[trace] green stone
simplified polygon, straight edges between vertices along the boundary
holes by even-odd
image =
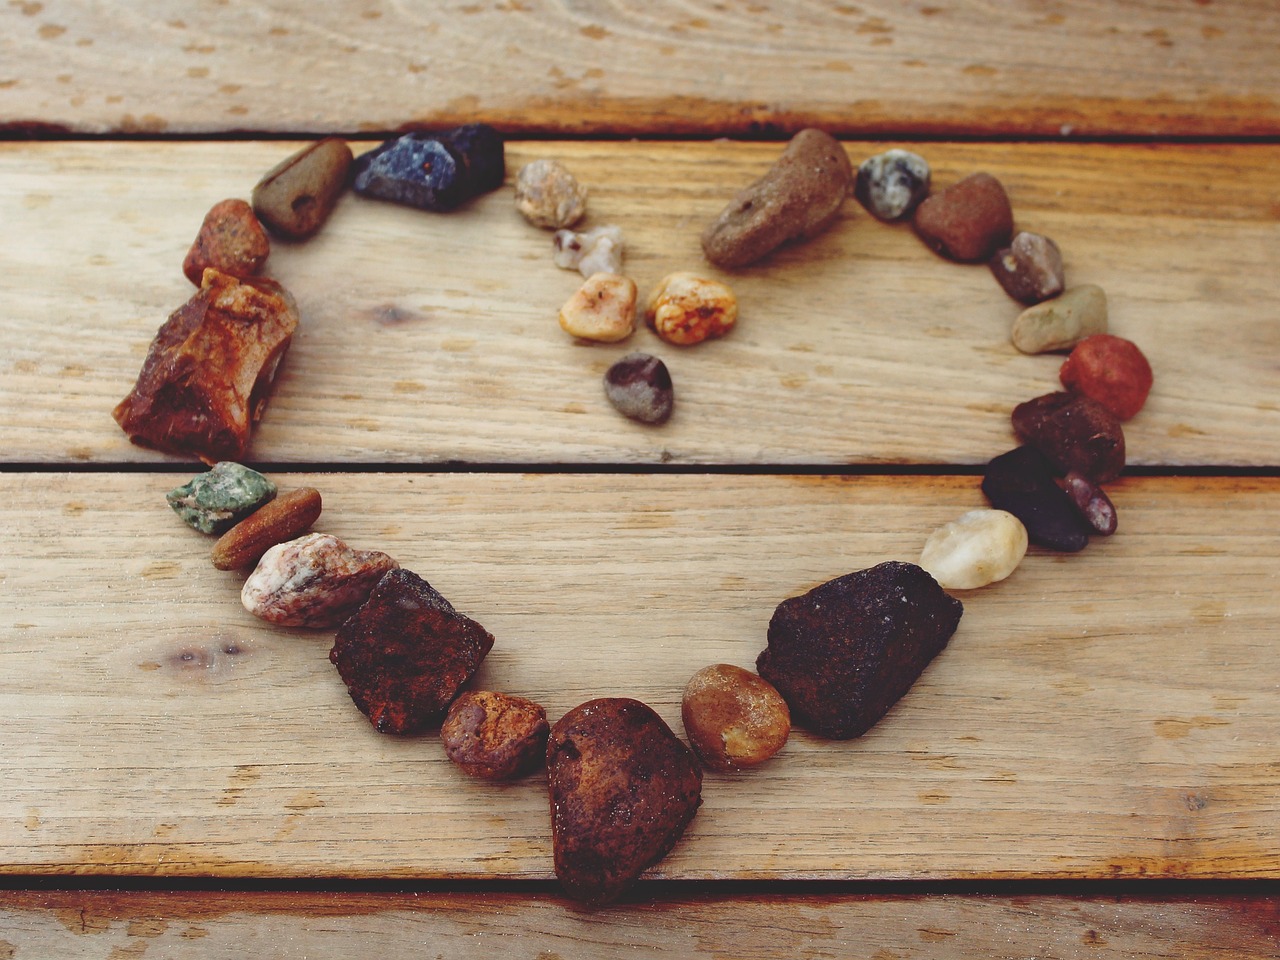
[[[275,484],[258,472],[233,462],[217,462],[210,471],[196,476],[192,480],[168,493],[166,499],[177,514],[193,528],[207,534],[221,534],[274,498],[277,492]]]

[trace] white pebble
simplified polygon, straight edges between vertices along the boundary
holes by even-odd
[[[614,225],[604,225],[579,234],[567,229],[557,231],[553,239],[553,255],[556,265],[564,269],[577,269],[586,278],[598,273],[621,274],[625,245],[621,229]]]
[[[948,589],[975,589],[1006,578],[1015,570],[1027,551],[1028,537],[1025,527],[1016,517],[1006,511],[993,509],[976,509],[935,530],[929,537],[922,552],[919,565],[933,576],[942,587]]]

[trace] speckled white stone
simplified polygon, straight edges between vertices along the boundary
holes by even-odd
[[[536,226],[552,229],[567,228],[580,221],[586,212],[587,192],[560,161],[545,158],[532,161],[520,169],[515,182],[515,201],[517,209],[528,221]]]
[[[881,220],[894,221],[907,216],[929,193],[931,173],[927,160],[917,154],[902,149],[892,149],[867,159],[859,166],[855,186],[855,195],[872,214]]]
[[[975,589],[1006,578],[1016,569],[1028,549],[1028,534],[1022,523],[1010,513],[995,509],[976,509],[935,530],[926,541],[919,563],[944,589]]]
[[[314,533],[275,546],[267,551],[243,586],[241,600],[246,610],[259,618],[278,625],[320,628],[338,626],[362,604],[384,573],[400,566],[395,559],[380,551],[355,551],[341,540],[329,534]]]
[[[621,274],[625,245],[621,229],[614,225],[603,225],[579,234],[566,229],[557,231],[553,238],[554,258],[556,265],[564,269],[577,269],[585,278],[597,273]]]

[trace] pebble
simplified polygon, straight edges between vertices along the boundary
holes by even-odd
[[[1060,378],[1066,388],[1080,393],[1100,403],[1121,421],[1129,420],[1143,408],[1153,384],[1153,374],[1149,363],[1137,345],[1128,340],[1107,334],[1096,334],[1079,341],[1060,369]]]
[[[212,469],[196,476],[185,484],[174,489],[166,495],[167,502],[186,523],[202,533],[221,534],[272,500],[277,494],[277,486],[262,474],[235,462],[223,461],[215,464]]]
[[[222,535],[212,548],[211,559],[214,567],[221,570],[233,570],[255,565],[266,551],[275,545],[298,538],[312,526],[322,511],[322,498],[318,491],[310,487],[302,487],[277,497],[242,520]]]
[[[928,537],[922,552],[919,565],[934,577],[943,589],[967,590],[979,588],[1006,578],[1014,572],[1028,549],[1028,534],[1022,522],[1010,512],[994,509],[976,509],[968,512],[937,529]]]
[[[675,272],[664,277],[649,295],[645,310],[646,321],[662,340],[679,345],[690,345],[725,335],[735,326],[738,314],[736,297],[726,284],[687,272]]]
[[[837,220],[842,205],[853,186],[853,173],[847,154],[841,144],[827,133],[810,128],[796,134],[773,166],[763,177],[739,192],[702,234],[703,252],[712,263],[725,268],[743,267],[758,261],[786,242],[812,239]]]
[[[494,637],[477,622],[461,614],[424,579],[407,570],[393,569],[379,580],[366,601],[338,630],[329,655],[357,708],[366,715],[376,730],[388,734],[413,734],[441,722],[450,706],[473,676],[494,644]]]
[[[912,152],[900,149],[893,149],[866,159],[858,168],[854,194],[867,210],[880,220],[888,222],[899,220],[909,215],[929,194],[931,175],[930,167],[924,158]]]
[[[1032,305],[1057,296],[1064,291],[1064,266],[1060,250],[1054,241],[1045,236],[1024,231],[1016,234],[1008,247],[998,250],[989,261],[991,271],[1004,290],[1014,299],[1024,304]]]
[[[775,688],[756,674],[730,664],[716,664],[699,670],[686,685],[682,700],[682,721],[691,744],[705,766],[720,771],[734,771],[758,765],[778,753],[786,743],[790,730],[790,713],[785,701]]]
[[[183,273],[198,288],[201,284],[204,271],[208,266],[241,279],[255,275],[268,257],[270,249],[269,239],[249,204],[239,199],[229,199],[220,202],[209,210],[195,239],[184,260]]]
[[[1118,478],[1125,464],[1125,438],[1119,421],[1102,405],[1080,394],[1055,392],[1032,399],[1016,406],[1012,414],[1013,428],[1020,441],[1034,446],[1063,473],[1077,471],[1097,483],[1105,483]]]
[[[890,561],[830,581],[778,605],[768,627],[768,647],[757,659],[758,674],[776,687],[788,703],[794,720],[829,739],[853,739],[872,727],[911,686],[931,660],[945,647],[963,615],[962,603],[944,592],[934,579],[916,564]]]
[[[660,861],[679,840],[701,804],[702,774],[696,757],[651,708],[635,699],[605,698],[586,702],[568,712],[551,728],[546,758],[555,872],[567,896],[593,906],[616,900],[647,869]]]
[[[566,269],[577,269],[585,278],[597,273],[620,274],[625,250],[625,242],[621,229],[614,225],[603,225],[579,234],[567,229],[557,231],[553,238],[553,259],[557,266]]]
[[[349,171],[353,161],[351,150],[345,141],[337,138],[326,138],[299,151],[268,171],[255,187],[252,196],[253,209],[260,221],[276,234],[293,239],[303,239],[315,233],[328,218],[346,186]]]
[[[162,325],[152,342],[133,390],[113,409],[113,417],[134,443],[181,455],[194,455],[207,462],[242,459],[248,449],[252,424],[263,416],[277,370],[287,351],[299,320],[296,302],[278,283],[264,279],[240,280],[211,268],[205,271],[200,290]]]
[[[607,273],[597,273],[590,276],[562,307],[559,313],[559,323],[563,330],[573,336],[598,342],[613,343],[627,338],[634,332],[635,324],[637,293],[636,283],[628,277]]]
[[[674,404],[674,390],[670,373],[663,360],[642,352],[635,352],[625,356],[613,364],[604,375],[604,386],[607,398],[618,411],[630,418],[646,424],[657,425],[664,423],[670,418]]]
[[[1107,331],[1108,316],[1106,295],[1102,288],[1090,283],[1068,289],[1058,297],[1033,306],[1022,312],[1016,320],[1011,331],[1012,344],[1020,351],[1027,354],[1036,354],[1070,349],[1084,338]]]
[[[355,551],[341,540],[329,534],[315,533],[268,548],[243,586],[241,597],[243,606],[251,614],[276,625],[318,628],[333,627],[342,622],[367,599],[374,586],[387,571],[399,567],[394,559],[380,551]]]
[[[355,160],[353,188],[359,194],[431,211],[448,211],[475,197],[498,188],[505,176],[503,139],[494,128],[485,124],[471,124],[440,133],[413,132],[388,140]]]
[[[519,696],[487,691],[468,691],[460,694],[450,707],[440,729],[440,735],[448,758],[469,776],[489,780],[512,780],[532,772],[544,764],[549,729],[545,709],[535,702]]]
[[[1049,462],[1033,447],[1025,445],[991,459],[987,466],[981,488],[993,507],[1007,511],[1017,517],[1026,529],[1030,542],[1063,552],[1075,552],[1084,548],[1088,541],[1088,529],[1070,498],[1057,484]]]
[[[1095,533],[1106,536],[1114,533],[1117,527],[1118,519],[1114,505],[1102,488],[1087,477],[1077,472],[1071,472],[1066,475],[1061,484],[1064,490],[1070,497],[1085,521]]]
[[[914,224],[917,233],[928,246],[949,259],[964,262],[984,261],[990,258],[995,250],[1009,242],[1013,229],[1013,215],[1008,197],[999,180],[987,173],[975,173],[924,200],[915,211]]]
[[[519,170],[515,184],[515,201],[518,211],[534,226],[551,229],[569,228],[582,219],[586,212],[587,192],[561,162],[545,158],[532,161]]]

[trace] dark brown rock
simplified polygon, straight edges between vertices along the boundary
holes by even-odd
[[[768,628],[768,647],[757,659],[758,674],[779,689],[797,722],[830,739],[846,739],[859,736],[872,726],[904,695],[935,655],[943,649],[959,623],[963,604],[946,594],[930,575],[914,564],[893,561],[837,578],[778,605]]]
[[[927,198],[917,207],[913,223],[917,232],[927,245],[945,257],[962,262],[984,261],[991,257],[995,250],[1009,242],[1013,228],[1013,216],[1008,196],[999,181],[988,173],[976,173]]]
[[[1024,231],[1015,235],[1009,246],[997,251],[988,263],[991,271],[1004,290],[1014,299],[1026,305],[1033,305],[1057,296],[1064,291],[1064,266],[1060,250],[1050,238]]]
[[[461,694],[450,707],[440,730],[440,735],[449,759],[470,776],[492,780],[511,780],[531,772],[543,765],[549,729],[545,709],[535,702],[522,697],[490,691],[468,691]]]
[[[315,233],[328,218],[346,186],[353,157],[347,142],[337,138],[327,138],[298,151],[267,172],[255,187],[252,196],[253,209],[260,220],[273,232],[289,239],[303,239]]]
[[[491,648],[495,639],[478,623],[462,615],[426,581],[407,570],[391,570],[380,579],[365,603],[339,628],[330,656],[356,705],[381,733],[412,734],[438,723]]]
[[[268,237],[248,204],[240,199],[228,199],[217,204],[206,214],[200,230],[183,263],[184,274],[197,287],[201,286],[204,269],[211,267],[223,273],[245,280],[256,274],[269,255],[270,247]]]
[[[676,843],[700,806],[702,774],[694,755],[649,706],[629,698],[606,698],[587,702],[566,713],[551,729],[546,758],[553,841],[555,871],[568,896],[593,905],[615,900],[642,872],[661,860]]]
[[[981,488],[993,507],[1012,513],[1024,524],[1031,542],[1059,551],[1074,552],[1083,549],[1088,543],[1088,528],[1069,496],[1056,484],[1050,463],[1035,447],[1024,445],[994,458],[988,463]]]
[[[1125,441],[1122,427],[1117,419],[1102,405],[1083,395],[1056,391],[1019,404],[1012,413],[1012,427],[1020,440],[1037,448],[1062,473],[1075,471],[1099,484],[1109,482],[1119,476],[1125,464]]]

